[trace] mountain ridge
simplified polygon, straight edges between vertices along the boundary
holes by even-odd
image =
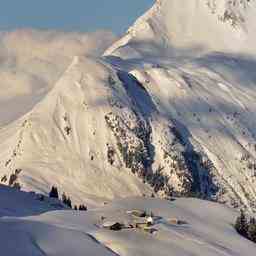
[[[111,46],[105,53],[105,55],[110,55],[121,56],[129,59],[143,57],[170,56],[170,57],[183,55],[193,57],[214,51],[230,53],[234,53],[255,54],[255,47],[252,41],[255,31],[255,27],[253,24],[253,18],[256,10],[255,1],[239,1],[235,0],[231,1],[223,0],[219,1],[201,0],[183,1],[174,0],[170,1],[156,1],[152,8],[138,19],[127,31],[127,34]]]

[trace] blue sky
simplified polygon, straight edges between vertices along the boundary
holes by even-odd
[[[57,29],[68,31],[72,30],[81,31],[94,31],[98,29],[110,29],[117,34],[123,33],[133,22],[136,18],[142,14],[153,4],[154,0],[1,0],[0,17],[0,29],[26,28]]]

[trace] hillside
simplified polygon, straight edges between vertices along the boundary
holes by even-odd
[[[8,212],[4,213],[0,219],[1,254],[16,256],[40,256],[45,255],[49,256],[58,255],[66,256],[73,255],[95,255],[99,256],[122,255],[128,256],[139,255],[171,255],[178,256],[182,255],[201,254],[209,256],[246,256],[252,255],[256,248],[254,243],[240,237],[234,230],[231,224],[235,220],[236,214],[233,210],[217,204],[195,199],[179,199],[173,202],[156,199],[131,198],[123,200],[117,200],[108,205],[84,212],[79,212],[67,210],[50,211],[46,203],[34,202],[31,195],[0,187],[0,192],[9,200],[3,201],[1,196],[1,209],[10,209],[11,217]],[[133,223],[134,219],[126,212],[132,209],[139,209],[153,212],[155,216],[154,233],[151,234],[138,229],[126,229],[119,231],[112,231],[101,227],[103,223],[100,217],[104,216],[105,222],[118,221],[126,223]],[[47,213],[33,212],[37,204],[45,207],[48,211]],[[171,224],[167,219],[179,219],[184,224]],[[23,197],[23,205],[19,205],[19,199]],[[27,212],[23,213],[26,205]]]

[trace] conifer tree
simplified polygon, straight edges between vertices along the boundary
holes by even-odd
[[[65,193],[63,193],[62,196],[62,201],[66,206],[67,204],[67,197]]]
[[[58,191],[57,187],[54,186],[53,185],[49,194],[49,197],[52,198],[57,198],[58,199],[59,198]]]
[[[255,218],[251,218],[249,223],[248,230],[248,238],[252,241],[256,243],[256,220]]]
[[[236,221],[235,228],[239,234],[247,238],[248,236],[248,222],[243,210],[241,210],[240,215],[237,219]]]
[[[82,211],[87,211],[87,206],[86,206],[82,204],[82,205],[79,206],[79,210]]]
[[[72,203],[70,198],[68,196],[66,203],[66,205],[70,208],[72,208]]]
[[[62,196],[62,202],[70,208],[72,208],[72,203],[70,197],[67,197],[65,193],[63,193]]]

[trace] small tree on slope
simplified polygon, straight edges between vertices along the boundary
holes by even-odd
[[[235,228],[239,234],[247,238],[248,226],[247,218],[246,217],[243,210],[241,210],[240,215],[237,219],[235,224]]]
[[[57,198],[58,199],[59,198],[58,191],[57,187],[54,186],[53,185],[49,194],[49,197],[52,198]]]
[[[249,223],[248,232],[248,238],[252,241],[256,243],[256,220],[255,218],[251,218]]]
[[[70,198],[68,196],[66,204],[69,208],[72,208],[72,203]]]
[[[67,197],[65,193],[63,193],[62,196],[62,202],[70,208],[72,208],[72,203],[70,197]]]

